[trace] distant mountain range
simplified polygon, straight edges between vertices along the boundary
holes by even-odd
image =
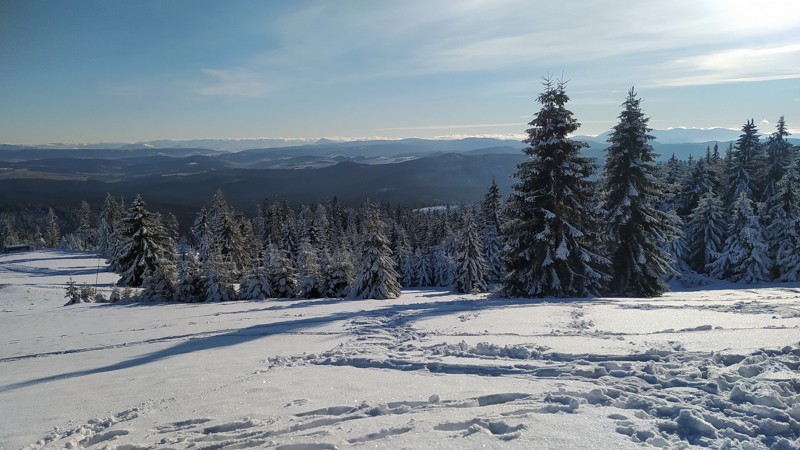
[[[108,193],[130,199],[138,193],[156,209],[175,212],[182,221],[189,220],[218,188],[222,188],[233,205],[249,213],[265,198],[281,198],[295,204],[323,201],[335,196],[354,207],[366,199],[416,207],[480,200],[494,177],[504,194],[510,192],[515,165],[526,157],[521,151],[525,146],[521,141],[486,138],[469,138],[456,140],[413,139],[349,141],[320,140],[310,141],[271,139],[229,140],[152,141],[148,143],[111,145],[86,145],[74,147],[0,145],[0,209],[35,206],[73,207],[85,200],[98,205]],[[707,147],[718,143],[722,152],[740,133],[722,129],[707,130],[673,129],[654,131],[654,147],[664,160],[674,154],[681,159],[704,156]],[[589,145],[584,154],[602,160],[608,133],[598,136],[575,136]]]
[[[0,144],[0,150],[6,149],[10,150],[31,148],[44,149],[80,149],[85,150],[98,149],[102,150],[113,149],[129,150],[134,149],[202,149],[232,152],[254,149],[305,147],[312,145],[321,145],[325,146],[340,145],[344,147],[370,145],[378,143],[402,143],[425,146],[424,142],[439,142],[447,148],[449,143],[460,142],[465,145],[457,144],[453,147],[469,147],[471,142],[478,142],[482,140],[488,143],[499,140],[484,138],[471,138],[459,140],[431,140],[414,138],[391,140],[367,139],[287,138],[256,138],[242,139],[230,138],[226,139],[154,140],[131,143],[114,142],[79,144],[52,143],[35,145],[22,145]],[[698,129],[694,128],[671,128],[664,130],[653,130],[652,134],[660,144],[676,144],[736,141],[741,131],[723,128]],[[611,132],[610,130],[596,136],[582,135],[575,136],[576,139],[604,143]],[[768,135],[773,130],[769,130],[764,136]]]

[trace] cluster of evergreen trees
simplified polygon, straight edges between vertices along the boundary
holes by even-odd
[[[166,226],[162,217],[147,210],[138,196],[125,211],[122,203],[108,195],[99,218],[98,250],[109,259],[110,268],[121,274],[121,284],[141,288],[140,298],[146,300],[213,301],[293,297],[313,298],[320,297],[391,298],[398,296],[402,287],[427,286],[452,286],[459,292],[485,291],[488,283],[498,281],[501,273],[499,263],[500,235],[498,231],[501,199],[494,182],[480,211],[467,208],[416,210],[366,204],[358,211],[345,207],[335,198],[325,204],[303,205],[296,211],[283,201],[267,201],[258,207],[256,217],[249,219],[229,206],[220,190],[215,194],[208,206],[199,212],[188,236],[179,240],[175,227]]]
[[[494,283],[508,296],[580,297],[603,294],[657,296],[667,289],[665,279],[674,275],[686,280],[723,279],[746,282],[800,280],[800,205],[797,149],[790,146],[783,116],[775,132],[763,143],[752,120],[744,124],[741,137],[721,156],[717,145],[702,158],[656,164],[647,118],[632,87],[611,134],[603,168],[579,153],[586,145],[571,138],[580,125],[569,110],[565,84],[547,79],[537,100],[542,105],[529,125],[525,160],[516,167],[514,190],[504,201],[494,181],[480,205],[422,210],[365,204],[357,212],[333,199],[324,204],[302,205],[295,210],[284,201],[265,201],[252,219],[234,210],[219,191],[197,215],[188,237],[179,238],[175,217],[150,213],[139,196],[127,208],[108,195],[95,228],[91,223],[91,209],[81,207],[80,224],[72,239],[84,246],[98,248],[126,286],[141,287],[140,298],[157,300],[216,301],[278,297],[324,297],[391,298],[399,295],[401,287],[444,286],[463,293],[484,291]]]
[[[673,275],[692,282],[722,279],[749,283],[774,280],[800,281],[800,200],[798,196],[797,149],[789,145],[784,117],[779,119],[776,131],[763,143],[752,119],[743,126],[740,138],[730,145],[724,158],[720,157],[718,146],[708,148],[705,158],[680,162],[674,156],[665,164],[657,167],[647,118],[641,110],[641,101],[631,87],[610,138],[603,171],[594,179],[595,165],[578,153],[583,144],[568,138],[579,126],[566,106],[568,99],[562,82],[545,81],[545,91],[537,98],[542,107],[530,124],[527,153],[530,158],[518,166],[516,177],[521,181],[515,185],[506,209],[505,235],[506,293],[513,295],[538,296],[585,296],[600,293],[656,297],[666,290],[665,277]]]
[[[682,162],[673,157],[665,165],[663,170],[667,185],[664,206],[676,210],[684,224],[682,238],[676,245],[676,254],[682,255],[682,272],[693,272],[715,278],[749,283],[774,280],[787,281],[800,281],[800,178],[798,174],[798,148],[790,146],[785,120],[781,116],[774,132],[764,141],[760,140],[759,133],[752,119],[744,124],[740,138],[729,146],[724,157],[720,156],[718,147],[709,148],[704,158]]]

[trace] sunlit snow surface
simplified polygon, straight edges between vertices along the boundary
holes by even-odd
[[[606,298],[565,300],[535,300],[452,294],[441,290],[407,290],[396,300],[278,300],[208,304],[85,304],[64,306],[64,286],[69,277],[107,290],[114,279],[92,255],[49,252],[0,255],[0,448],[251,448],[318,449],[360,447],[414,448],[618,448],[710,446],[800,448],[800,374],[800,284],[778,284],[755,287],[728,284],[670,293],[659,299]]]

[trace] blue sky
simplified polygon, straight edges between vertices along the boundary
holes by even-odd
[[[790,128],[800,135],[800,3],[796,0],[682,0],[631,2],[608,0],[549,2],[535,0],[247,1],[0,0],[0,142],[21,144],[209,138],[430,137],[473,135],[519,135],[535,110],[542,76],[549,73],[569,79],[570,107],[583,125],[578,134],[598,134],[613,125],[629,85],[637,88],[653,127],[740,127],[747,119],[766,120],[762,131],[771,132],[775,119],[784,114]]]

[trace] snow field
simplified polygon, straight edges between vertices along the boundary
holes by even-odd
[[[740,288],[728,283],[699,290],[672,292],[658,299],[606,298],[589,300],[510,299],[481,295],[458,295],[436,290],[407,290],[393,300],[283,300],[190,304],[82,304],[65,307],[64,286],[71,274],[78,283],[94,283],[97,260],[90,255],[53,252],[0,255],[0,448],[233,448],[266,447],[308,449],[364,447],[413,448],[618,448],[665,447],[799,448],[800,444],[800,291],[795,284]],[[114,274],[100,273],[100,287],[108,290]]]

